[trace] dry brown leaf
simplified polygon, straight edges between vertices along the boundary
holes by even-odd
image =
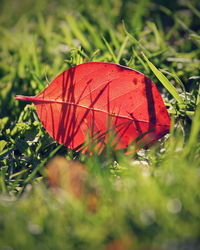
[[[49,185],[54,191],[63,190],[68,193],[82,201],[86,202],[86,206],[88,211],[95,212],[97,207],[97,203],[99,202],[99,195],[97,194],[97,190],[93,183],[91,188],[91,185],[89,175],[84,165],[79,162],[65,159],[63,156],[57,156],[50,160],[46,166],[46,173]],[[87,187],[90,186],[90,188]]]

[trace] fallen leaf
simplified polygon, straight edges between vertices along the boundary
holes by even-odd
[[[81,201],[85,204],[87,210],[91,212],[95,212],[100,202],[100,198],[98,190],[95,184],[91,181],[91,177],[86,169],[86,167],[78,161],[66,160],[66,158],[62,156],[56,156],[47,163],[46,168],[46,176],[50,187],[57,195],[62,189],[62,193],[69,194]]]
[[[56,189],[62,189],[72,194],[74,197],[78,198],[82,197],[85,190],[84,191],[85,180],[87,173],[83,164],[79,163],[80,162],[66,160],[63,156],[57,156],[55,157],[49,161],[46,167],[46,172],[48,181],[51,188]]]
[[[134,141],[137,141],[138,147],[151,145],[167,133],[170,127],[170,118],[161,96],[153,82],[143,74],[129,68],[110,63],[94,62],[90,62],[75,66],[65,71],[55,78],[46,89],[34,97],[16,96],[17,100],[31,101],[35,104],[37,113],[43,125],[48,132],[55,140],[69,148],[76,150],[80,149],[88,137],[103,147],[108,142],[110,134],[114,134],[112,146],[119,150],[125,148]]]

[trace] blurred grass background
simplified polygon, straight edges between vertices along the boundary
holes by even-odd
[[[87,2],[82,0],[66,1],[29,0],[23,1],[10,0],[1,2],[0,20],[0,163],[0,249],[8,250],[15,249],[106,249],[110,250],[133,249],[200,249],[200,225],[200,144],[199,139],[200,103],[199,87],[200,49],[200,2],[193,0],[161,1],[143,0],[137,1],[125,0],[92,0]],[[155,82],[161,93],[172,117],[171,133],[148,150],[142,150],[132,155],[124,155],[122,151],[116,152],[109,148],[100,155],[85,155],[71,151],[53,141],[42,127],[38,119],[33,105],[18,102],[12,99],[17,94],[34,95],[40,92],[56,76],[67,68],[88,61],[115,62],[132,68],[144,73]],[[45,167],[49,160],[56,155],[61,155],[65,158],[76,160],[82,163],[87,172],[86,191],[82,198],[77,198],[60,184],[60,191],[52,192],[47,181]],[[167,77],[163,82],[175,87],[175,96],[162,85],[163,74]],[[91,193],[96,198],[95,209],[91,211],[88,207],[88,200],[93,200]],[[149,62],[147,58],[159,71],[159,75]]]

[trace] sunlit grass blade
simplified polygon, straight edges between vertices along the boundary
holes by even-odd
[[[150,54],[150,52],[136,39],[133,35],[129,33],[127,29],[124,21],[122,22],[123,26],[123,29],[126,35],[129,36],[132,41],[134,45],[138,46],[138,48],[139,48],[143,51],[149,56]]]
[[[95,27],[91,24],[89,22],[84,16],[81,16],[81,20],[83,24],[88,31],[94,41],[95,44],[97,48],[102,49],[104,48],[104,44],[102,42],[100,34],[97,34],[96,31]]]
[[[109,52],[112,57],[114,62],[117,63],[118,63],[117,57],[115,55],[113,50],[110,45],[104,37],[102,37],[103,40]]]
[[[158,47],[163,47],[164,45],[164,41],[155,23],[151,22],[148,22],[147,24],[152,31],[153,31],[155,38],[156,43]]]
[[[200,117],[200,104],[198,104],[196,109],[195,114],[193,118],[190,134],[189,140],[186,147],[185,148],[184,154],[187,156],[187,154],[188,156],[190,152],[192,154],[189,156],[193,155],[194,151],[194,149],[195,145],[196,147],[196,143],[198,143],[200,127],[199,125]]]
[[[63,145],[58,145],[50,154],[47,158],[40,163],[31,173],[25,181],[25,184],[27,184],[35,178],[38,172],[42,171],[42,173],[44,169],[44,165],[48,162],[47,161],[53,157],[62,146]]]
[[[72,16],[68,15],[66,18],[66,19],[70,26],[72,31],[72,34],[73,32],[75,36],[79,39],[83,46],[84,47],[88,50],[92,49],[91,48],[89,41],[88,41],[82,32],[80,28],[80,27]]]
[[[178,76],[174,73],[169,72],[165,70],[161,69],[160,71],[164,73],[169,75],[175,79],[177,83],[181,86],[184,91],[186,91],[185,87],[183,83]]]
[[[150,62],[143,52],[142,53],[142,54],[147,63],[149,67],[158,79],[168,91],[175,99],[179,104],[183,104],[184,101],[183,100],[178,93],[176,89],[162,73],[162,72],[157,69],[153,64],[153,63]]]
[[[129,36],[126,36],[121,46],[116,59],[117,59],[118,64],[119,63],[122,56],[124,52],[129,39]]]
[[[137,57],[137,59],[141,64],[142,66],[143,64],[144,69],[148,72],[149,72],[149,68],[148,67],[143,60],[138,54],[136,50],[133,49],[133,54],[136,59]]]
[[[199,18],[200,18],[200,11],[194,6],[192,4],[189,0],[187,3],[186,1],[186,4],[189,9],[191,9],[192,12]]]
[[[196,105],[198,105],[200,102],[200,85],[199,87],[196,101]]]

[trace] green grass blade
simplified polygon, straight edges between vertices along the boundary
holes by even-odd
[[[177,83],[181,86],[184,91],[186,91],[185,87],[183,83],[178,76],[174,73],[169,72],[165,70],[159,70],[162,72],[169,75],[175,79]]]
[[[189,9],[199,18],[200,18],[200,10],[199,12],[197,8],[196,8],[188,1],[186,4]]]
[[[113,50],[110,45],[104,37],[102,37],[103,40],[109,52],[112,57],[114,62],[117,63],[118,63],[117,57],[115,55]]]
[[[86,37],[85,37],[83,32],[80,30],[80,26],[76,23],[75,19],[71,16],[67,16],[67,18],[66,19],[71,28],[72,32],[73,34],[74,32],[75,37],[82,43],[83,47],[84,47],[88,50],[92,49],[91,48],[90,44]]]
[[[198,104],[196,109],[195,114],[193,118],[190,134],[189,140],[185,149],[185,156],[187,156],[190,152],[192,156],[193,154],[193,150],[195,146],[198,141],[200,128],[199,124],[200,118],[200,104]]]
[[[117,57],[117,61],[120,62],[120,60],[124,52],[129,39],[129,36],[126,36],[122,44]]]
[[[199,87],[196,101],[196,105],[198,105],[200,102],[200,85]]]
[[[183,100],[179,95],[176,89],[162,73],[162,72],[157,69],[153,64],[153,63],[150,62],[143,52],[142,53],[142,54],[147,63],[149,67],[158,79],[168,91],[175,99],[179,104],[183,104]]]
[[[81,16],[81,20],[83,24],[88,31],[92,38],[97,48],[103,49],[104,48],[104,44],[102,42],[101,37],[98,32],[98,35],[97,33],[94,26],[90,24],[88,20],[85,17]]]
[[[133,49],[133,53],[134,57],[138,59],[138,60],[141,64],[142,66],[143,64],[144,69],[148,72],[149,72],[149,68],[148,67],[143,60],[138,54],[136,50]]]
[[[122,23],[123,27],[123,29],[126,35],[129,36],[132,41],[134,45],[138,46],[142,51],[145,51],[145,54],[150,55],[150,52],[136,39],[133,35],[129,33],[125,25],[125,24],[124,20]]]

